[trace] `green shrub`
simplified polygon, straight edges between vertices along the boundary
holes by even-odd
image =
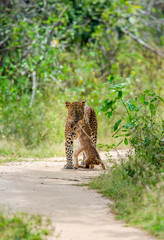
[[[121,140],[116,144],[100,144],[100,147],[105,147],[109,155],[109,160],[112,164],[112,165],[108,172],[102,175],[90,183],[90,187],[97,189],[106,196],[114,200],[112,207],[118,218],[124,219],[128,222],[144,228],[161,239],[164,237],[164,222],[163,216],[164,208],[163,204],[164,196],[163,178],[164,166],[164,144],[163,140],[164,134],[164,127],[162,117],[163,98],[151,90],[145,90],[138,96],[136,96],[127,89],[127,82],[123,82],[123,78],[114,76],[110,76],[109,81],[105,84],[110,92],[109,96],[104,102],[100,109],[110,119],[113,117],[116,121],[112,121],[114,134],[113,133],[113,138]],[[122,142],[130,148],[126,159],[119,158],[117,161],[110,160],[110,148],[117,148]]]
[[[160,111],[162,111],[163,104],[164,102],[163,98],[151,90],[144,90],[141,95],[134,97],[129,96],[134,94],[127,89],[127,82],[119,82],[124,79],[118,77],[110,76],[109,80],[106,84],[110,92],[109,97],[99,109],[105,113],[109,119],[113,116],[118,120],[114,124],[113,128],[114,132],[113,137],[116,138],[121,138],[119,145],[122,141],[126,145],[130,144],[130,146],[135,153],[136,165],[140,166],[140,170],[145,168],[144,164],[146,163],[154,166],[158,169],[162,168],[163,163],[164,141],[163,143],[164,131],[164,123],[161,118]],[[130,174],[134,175],[133,174],[133,169]]]
[[[44,239],[44,237],[50,233],[50,229],[48,230],[50,222],[48,219],[44,221],[42,220],[41,216],[29,216],[28,214],[24,213],[18,213],[11,216],[6,216],[2,214],[0,214],[0,239],[5,240],[33,240],[40,240]]]

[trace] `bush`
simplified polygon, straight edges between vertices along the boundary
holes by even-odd
[[[113,117],[117,120],[113,123],[113,138],[120,139],[119,143],[110,145],[106,144],[100,144],[100,148],[105,146],[110,156],[110,148],[117,148],[122,142],[130,148],[127,159],[119,158],[120,162],[111,160],[112,166],[109,171],[91,182],[90,187],[97,189],[106,196],[114,200],[113,206],[113,210],[118,216],[118,218],[126,219],[130,223],[143,227],[163,240],[164,234],[164,229],[163,214],[164,208],[163,204],[164,194],[163,179],[164,165],[163,161],[164,157],[164,141],[163,143],[164,127],[162,117],[162,105],[164,102],[163,98],[151,90],[146,90],[136,97],[127,88],[127,82],[123,82],[122,78],[114,76],[110,76],[109,81],[105,84],[110,92],[109,96],[101,107],[100,110],[104,112],[106,116],[110,119]]]
[[[151,90],[144,90],[142,94],[136,97],[129,97],[134,94],[127,90],[127,82],[119,82],[123,78],[110,76],[109,80],[106,84],[110,92],[109,97],[99,109],[105,113],[109,119],[114,115],[117,120],[114,124],[113,128],[114,132],[113,137],[116,138],[122,138],[118,145],[123,142],[126,145],[130,144],[130,146],[135,153],[136,165],[141,167],[139,168],[144,170],[144,166],[145,162],[148,164],[152,165],[158,169],[162,167],[163,163],[164,141],[163,143],[164,131],[164,122],[159,114],[162,109],[162,105],[164,102],[163,98]]]

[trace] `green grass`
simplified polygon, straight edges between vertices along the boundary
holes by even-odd
[[[150,189],[143,192],[143,200],[142,207],[138,209],[137,210],[135,213],[131,222],[137,225],[137,226],[141,226],[145,229],[149,231],[153,234],[161,239],[164,239],[164,192],[164,186],[158,186],[158,187],[151,190]]]
[[[80,183],[75,186],[85,187],[83,186],[88,186],[90,184],[86,183]]]
[[[44,158],[53,157],[57,156],[57,157],[65,155],[64,142],[62,143],[57,143],[51,144],[48,142],[44,142],[36,147],[34,148],[30,147],[32,148],[27,147],[22,143],[24,142],[17,141],[13,139],[13,141],[9,140],[11,141],[1,140],[0,143],[0,156],[8,156],[14,159],[15,158],[21,157],[24,158],[28,157],[39,158]]]
[[[52,139],[42,141],[39,145],[35,146],[25,146],[24,141],[20,139],[19,140],[13,137],[13,139],[11,136],[10,140],[6,140],[5,138],[0,140],[0,156],[9,157],[11,158],[9,159],[24,158],[28,157],[37,158],[43,158],[56,157],[54,156],[60,157],[65,156],[65,144],[64,139],[62,135],[62,131],[63,133],[66,119],[62,119],[63,123],[63,127],[57,125],[56,128],[60,129],[60,130],[57,134],[57,129],[56,131],[55,129],[53,133],[51,133],[52,137]],[[111,124],[105,116],[104,114],[97,113],[98,121],[98,143],[105,144],[108,142],[108,144],[116,143],[119,141],[116,139],[112,139],[112,137],[110,133],[111,131]],[[76,148],[77,143],[75,140],[74,144],[74,148]],[[57,139],[62,140],[58,142]],[[65,112],[65,115],[67,115],[67,112]],[[59,111],[61,110],[56,110]]]
[[[7,156],[7,157],[2,158],[1,156],[0,160],[0,164],[3,164],[7,162],[14,162],[12,161],[20,162],[25,160],[23,160],[18,158],[12,157]]]
[[[49,235],[52,229],[50,229],[51,223],[52,222],[48,219],[44,219],[39,215],[33,216],[35,215],[29,216],[28,214],[24,213],[17,213],[11,216],[7,215],[7,216],[1,213],[0,216],[0,239],[3,240],[41,240],[45,239],[45,236]]]
[[[154,235],[160,239],[164,239],[164,186],[161,182],[156,185],[149,187],[147,185],[143,186],[142,181],[138,180],[137,182],[131,177],[127,175],[119,164],[112,169],[109,170],[109,172],[102,175],[90,182],[89,186],[94,189],[96,189],[105,196],[113,200],[112,209],[118,219],[124,219],[128,223],[142,228],[147,230]]]

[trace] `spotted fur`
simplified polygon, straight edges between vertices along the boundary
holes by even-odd
[[[72,129],[72,125],[74,122],[78,122],[80,119],[82,122],[82,127],[85,131],[91,138],[94,145],[96,146],[97,138],[97,118],[94,109],[87,105],[85,105],[85,101],[81,102],[71,102],[73,103],[67,102],[65,103],[68,110],[68,116],[66,121],[65,130],[65,150],[67,162],[65,166],[66,169],[71,169],[74,167],[73,164],[73,142],[76,138],[77,140],[77,133]]]

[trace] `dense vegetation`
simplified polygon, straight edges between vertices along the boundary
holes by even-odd
[[[40,215],[36,216],[29,216],[28,214],[24,213],[17,213],[12,216],[6,216],[1,213],[0,216],[0,239],[3,240],[43,240],[50,232],[50,230],[46,230],[50,224],[50,220],[46,219],[44,222]]]
[[[84,99],[97,111],[99,126],[99,141],[103,147],[104,143],[108,150],[122,142],[132,149],[127,161],[121,160],[120,164],[115,163],[109,172],[93,182],[91,186],[98,189],[106,195],[115,200],[114,210],[119,216],[148,229],[153,233],[162,238],[164,230],[162,213],[163,203],[163,145],[164,125],[162,121],[163,109],[163,100],[162,96],[164,73],[164,2],[159,0],[79,0],[75,1],[41,0],[3,0],[0,4],[0,119],[0,153],[4,155],[29,156],[29,155],[45,157],[64,153],[64,127],[66,115],[65,100],[74,101]]]
[[[108,118],[114,117],[116,121],[113,126],[113,137],[121,140],[118,144],[104,145],[101,144],[101,147],[105,147],[108,153],[109,159],[112,165],[109,171],[90,183],[90,187],[97,189],[106,196],[114,199],[113,210],[118,215],[118,218],[126,219],[129,222],[136,225],[141,226],[162,239],[164,238],[164,207],[163,203],[164,199],[164,187],[163,183],[164,179],[164,137],[164,122],[159,114],[162,112],[163,108],[164,99],[162,98],[151,90],[145,90],[139,97],[130,97],[131,93],[127,89],[127,83],[122,79],[111,76],[107,84],[110,93],[109,98],[105,100],[101,108]],[[110,149],[116,148],[122,141],[131,148],[126,159],[122,159],[121,156],[116,160],[112,160],[110,157]]]
[[[105,0],[59,1],[43,0],[11,0],[7,1],[1,1],[0,12],[0,32],[1,36],[0,47],[0,91],[1,95],[0,102],[0,123],[1,154],[9,154],[18,153],[23,156],[35,151],[41,144],[44,151],[39,153],[45,156],[57,154],[55,147],[51,148],[54,143],[64,143],[64,125],[66,112],[64,104],[65,100],[71,101],[84,99],[97,110],[109,94],[102,85],[110,74],[115,75],[126,76],[131,90],[136,93],[144,88],[151,88],[160,93],[163,88],[162,82],[164,75],[162,69],[164,65],[162,55],[164,41],[163,30],[163,11],[164,5],[160,1],[140,0],[131,1],[117,0],[113,1]],[[102,114],[99,118],[99,136],[100,142],[109,140],[110,128]],[[12,142],[9,149],[6,144],[6,140]],[[31,148],[30,153],[22,150]]]

